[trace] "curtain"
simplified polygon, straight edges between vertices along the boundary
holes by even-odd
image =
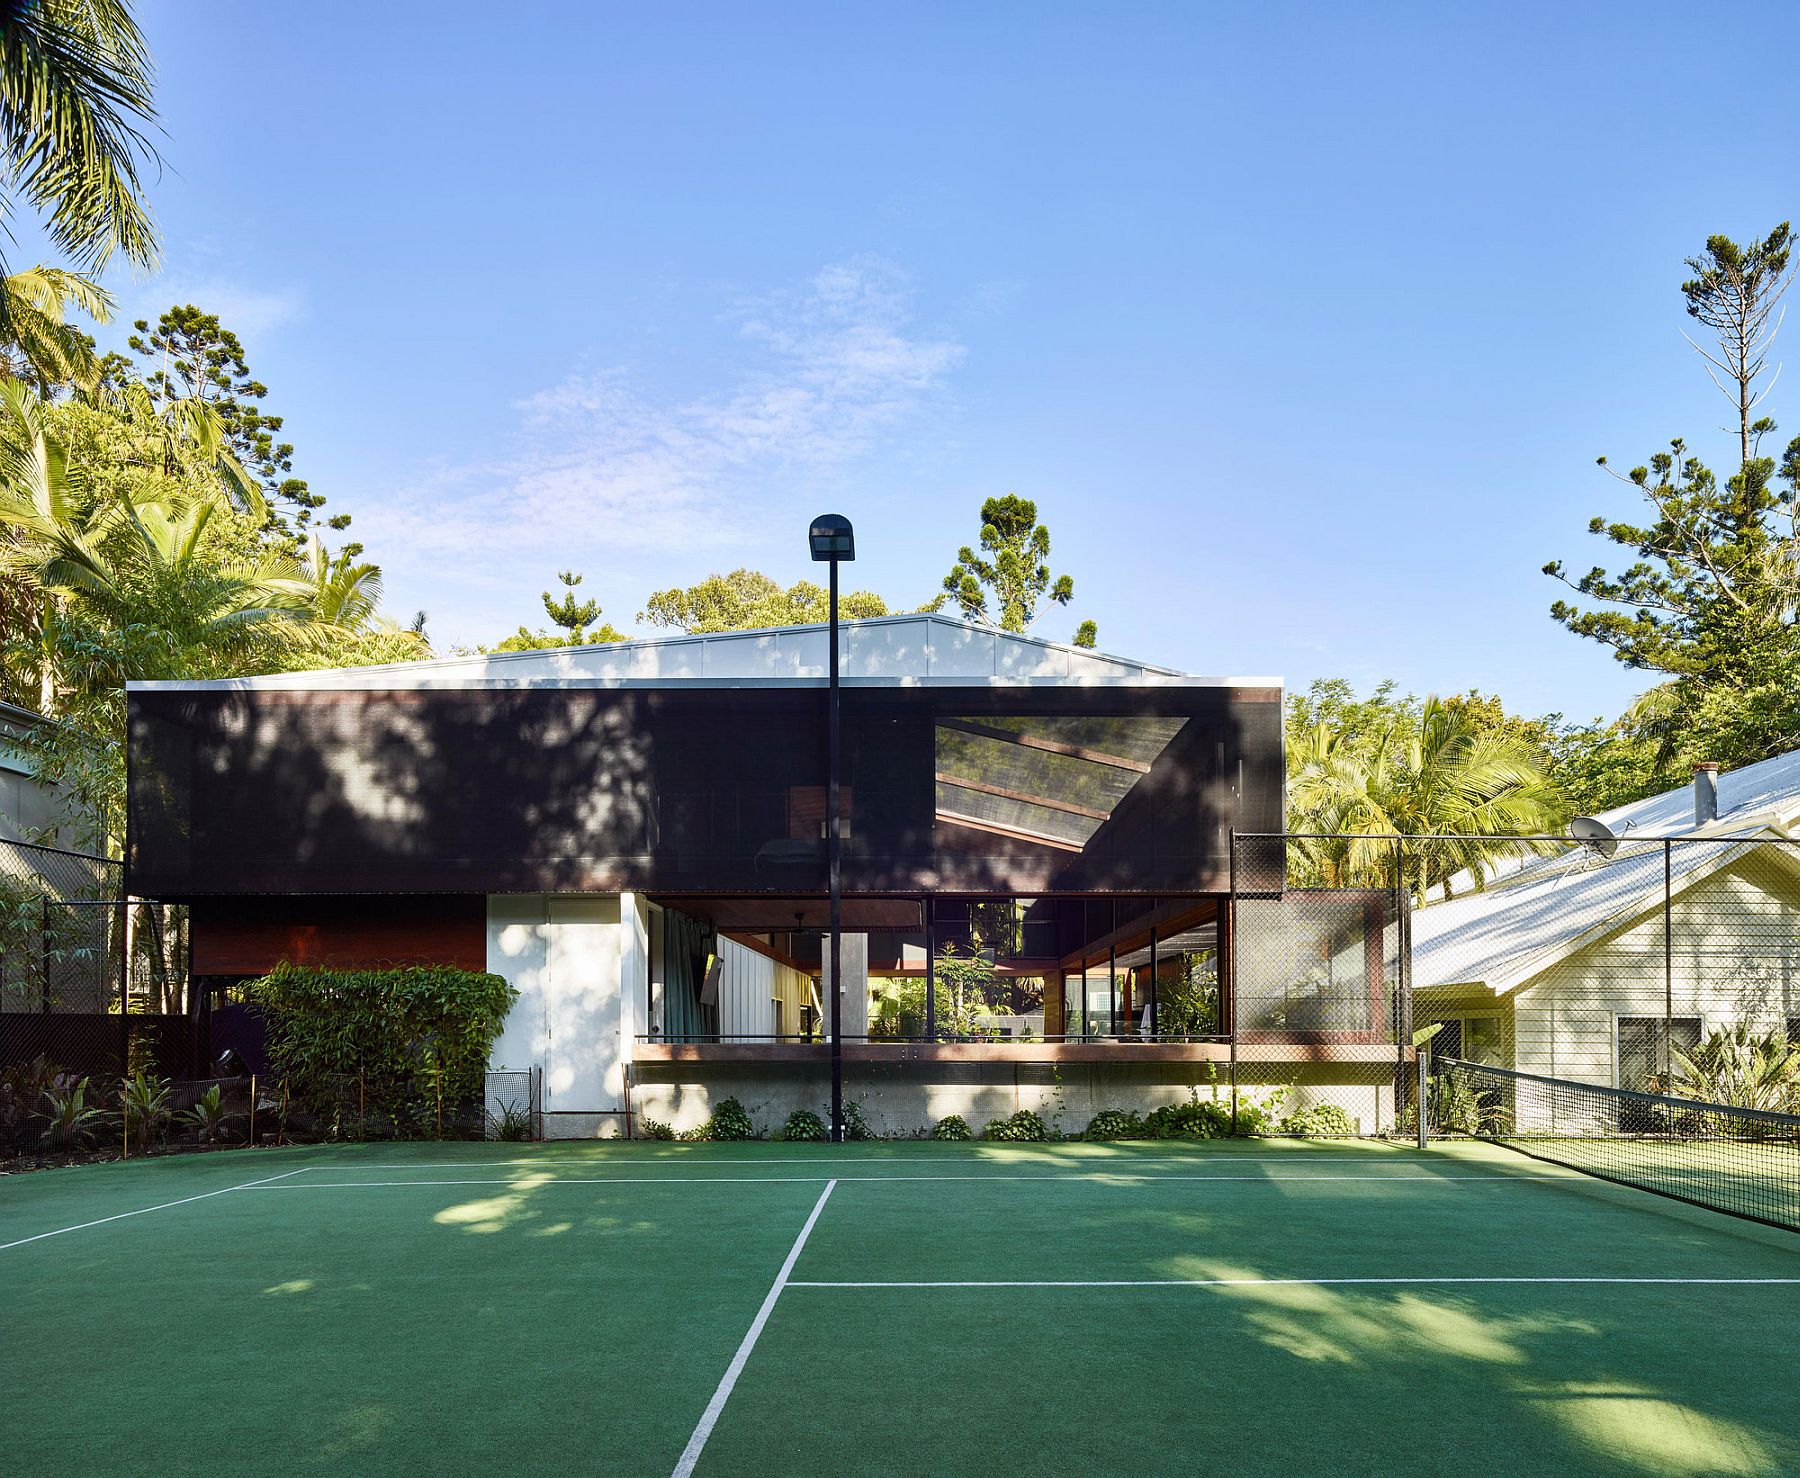
[[[711,939],[711,929],[700,921],[673,909],[665,909],[663,914],[665,931],[664,966],[664,1033],[669,1041],[694,1041],[703,1039],[708,1033],[699,994]]]

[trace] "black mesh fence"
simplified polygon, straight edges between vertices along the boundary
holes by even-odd
[[[188,978],[188,923],[186,906],[120,898],[121,866],[110,860],[17,843],[0,842],[0,1072],[47,1068],[56,1073],[116,1082],[129,1072],[189,1080],[206,1071],[200,1001],[190,992]]]
[[[1232,897],[1229,1030],[1237,1045],[1304,1048],[1309,1061],[1399,1060],[1395,1050],[1408,1031],[1406,926],[1410,900],[1401,880],[1405,856],[1396,838],[1354,838],[1354,865],[1324,871],[1309,864],[1310,839],[1258,836],[1238,838]]]
[[[177,1079],[148,1075],[134,1083],[117,1076],[72,1072],[40,1058],[14,1063],[0,1071],[0,1156],[25,1159],[112,1150],[133,1155],[177,1149],[242,1145],[252,1137],[252,1078]],[[272,1140],[280,1129],[277,1120],[266,1119],[256,1138]],[[271,1102],[265,1093],[265,1113]]]
[[[1432,1133],[1472,1135],[1587,1175],[1800,1232],[1800,1115],[1546,1077],[1435,1055],[1429,1058],[1427,1121]]]

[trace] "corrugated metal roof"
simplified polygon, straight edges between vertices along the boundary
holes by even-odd
[[[1549,859],[1536,859],[1527,869],[1484,891],[1430,904],[1412,917],[1414,989],[1455,984],[1483,984],[1496,993],[1515,990],[1578,947],[1661,904],[1664,862],[1661,842],[1625,842],[1611,861],[1574,851]],[[1744,852],[1748,844],[1740,840],[1682,842],[1671,850],[1671,877],[1677,893]]]
[[[1603,863],[1580,849],[1509,862],[1487,890],[1428,905],[1413,915],[1414,988],[1483,983],[1498,994],[1517,989],[1567,954],[1662,902],[1663,837],[1682,839],[1671,850],[1671,875],[1677,892],[1744,854],[1749,839],[1783,834],[1800,814],[1800,751],[1793,751],[1719,775],[1719,817],[1703,826],[1695,822],[1691,784],[1598,814],[1622,841],[1615,859]],[[1790,860],[1800,866],[1800,847]]]
[[[828,679],[829,629],[823,624],[715,634],[659,636],[622,643],[445,658],[408,663],[197,682],[143,682],[127,684],[131,690],[268,690],[301,691],[552,687],[757,686],[822,686]],[[1265,677],[1203,677],[929,612],[841,623],[839,645],[840,672],[847,685],[1110,684],[1280,688],[1281,679]]]

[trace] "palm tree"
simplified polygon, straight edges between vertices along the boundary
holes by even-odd
[[[0,0],[0,146],[7,186],[45,216],[49,238],[81,268],[98,272],[116,252],[142,267],[154,266],[158,253],[157,233],[141,193],[139,167],[158,158],[143,129],[153,122],[152,60],[126,0]],[[11,214],[6,197],[0,194],[0,214]]]
[[[382,585],[381,567],[369,562],[352,562],[347,553],[333,556],[314,533],[310,537],[301,564],[301,579],[296,591],[305,595],[315,620],[349,631],[363,630],[376,620]]]
[[[1717,1030],[1691,1050],[1671,1049],[1675,1072],[1671,1090],[1680,1096],[1760,1110],[1790,1112],[1800,1088],[1800,1043],[1790,1043],[1783,1034],[1759,1031],[1746,1020]]]
[[[39,712],[57,714],[61,691],[111,688],[128,678],[231,676],[264,658],[275,641],[303,646],[316,615],[314,587],[297,562],[282,555],[224,555],[207,536],[228,512],[223,491],[201,496],[123,494],[94,507],[79,467],[72,465],[38,398],[18,381],[0,380],[0,570],[13,577],[3,583],[32,608],[7,609],[10,640],[5,653],[15,688],[34,681]],[[352,604],[348,593],[338,603],[347,612]]]
[[[90,338],[66,320],[69,309],[78,309],[100,324],[111,320],[112,296],[86,275],[41,265],[0,278],[0,377],[23,381],[45,395],[58,386],[71,385],[91,395],[98,387],[101,369]]]
[[[1358,742],[1322,723],[1290,740],[1288,751],[1289,830],[1330,836],[1295,842],[1304,869],[1328,887],[1393,885],[1397,857],[1404,857],[1408,882],[1419,897],[1441,885],[1448,895],[1463,874],[1478,888],[1498,858],[1540,848],[1514,839],[1546,832],[1560,821],[1559,798],[1531,747],[1515,737],[1476,725],[1464,711],[1431,698],[1416,712],[1398,716],[1384,732]],[[1396,836],[1431,836],[1439,839],[1400,849],[1390,839]]]

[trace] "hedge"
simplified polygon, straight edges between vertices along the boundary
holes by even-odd
[[[286,1081],[292,1099],[319,1117],[321,1128],[335,1134],[359,1131],[365,1120],[389,1120],[397,1133],[435,1133],[458,1109],[480,1105],[490,1050],[518,993],[501,975],[444,967],[350,970],[307,968],[284,963],[249,986],[246,997],[264,1019],[271,1068]]]

